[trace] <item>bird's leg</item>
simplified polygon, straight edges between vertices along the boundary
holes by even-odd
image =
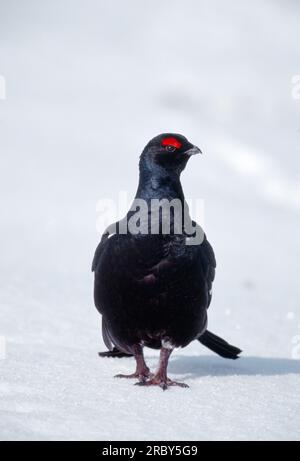
[[[165,391],[169,386],[190,387],[184,383],[174,381],[167,377],[167,371],[168,361],[171,354],[173,350],[172,348],[167,348],[163,346],[161,349],[160,354],[159,365],[157,370],[153,377],[146,381],[138,383],[136,384],[149,386],[152,385],[156,385],[160,386]]]
[[[123,374],[119,374],[114,377],[123,378],[138,378],[139,382],[145,382],[146,380],[147,379],[152,377],[152,375],[150,371],[145,362],[143,351],[142,347],[139,345],[134,345],[133,348],[134,355],[136,362],[136,369],[135,373],[127,375]]]

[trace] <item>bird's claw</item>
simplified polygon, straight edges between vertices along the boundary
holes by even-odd
[[[186,383],[174,381],[168,378],[164,379],[154,377],[146,381],[140,381],[136,383],[135,384],[135,385],[146,386],[156,385],[163,389],[164,391],[168,389],[171,386],[175,386],[185,388],[189,388],[189,387]]]
[[[147,381],[147,379],[151,379],[153,376],[153,374],[149,372],[139,373],[138,373],[134,372],[136,373],[125,375],[127,374],[118,374],[113,377],[118,378],[124,378],[128,379],[137,378],[141,384]]]
[[[113,377],[118,378],[124,378],[129,379],[134,378],[138,378],[138,375],[134,373],[132,374],[127,374],[129,375],[123,374],[117,374]]]

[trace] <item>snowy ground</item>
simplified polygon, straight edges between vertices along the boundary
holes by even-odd
[[[296,1],[244,1],[163,1],[156,4],[131,0],[114,2],[69,0],[46,2],[0,1],[0,72],[6,79],[6,100],[0,100],[0,202],[1,206],[0,275],[0,438],[4,440],[135,439],[173,440],[300,439],[300,350],[299,259],[300,190],[299,181],[300,100],[291,98],[291,77],[300,72],[299,25],[300,7]],[[96,203],[101,197],[115,198],[122,189],[132,198],[137,184],[137,158],[146,141],[163,130],[183,133],[206,153],[200,158],[192,159],[182,179],[186,197],[205,199],[205,230],[217,253],[218,269],[209,321],[210,329],[244,350],[242,358],[234,362],[221,359],[197,343],[173,354],[169,374],[188,383],[191,389],[143,389],[113,378],[114,374],[134,370],[133,359],[99,359],[96,352],[103,349],[100,332],[100,319],[93,306],[90,264],[99,236],[96,230]],[[156,367],[157,353],[148,349],[146,356],[151,367]]]

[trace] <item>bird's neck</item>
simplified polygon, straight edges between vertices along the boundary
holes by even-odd
[[[138,226],[138,235],[148,237],[149,234],[157,234],[172,237],[176,234],[183,234],[185,228],[186,222],[191,222],[188,206],[185,201],[180,179],[180,172],[167,170],[159,166],[148,168],[142,165],[140,171],[139,183],[136,195],[132,205],[126,216],[126,223],[132,222]],[[132,234],[136,235],[136,231]]]
[[[167,200],[178,199],[184,203],[184,195],[180,180],[180,174],[176,171],[168,171],[158,166],[157,167],[150,169],[144,167],[140,169],[139,183],[135,199],[136,198],[147,200],[156,199],[169,199]]]

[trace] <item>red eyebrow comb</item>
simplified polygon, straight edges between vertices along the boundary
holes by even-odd
[[[180,141],[174,137],[167,137],[162,140],[162,146],[166,146],[169,145],[179,149],[180,147],[181,149],[182,145]]]

